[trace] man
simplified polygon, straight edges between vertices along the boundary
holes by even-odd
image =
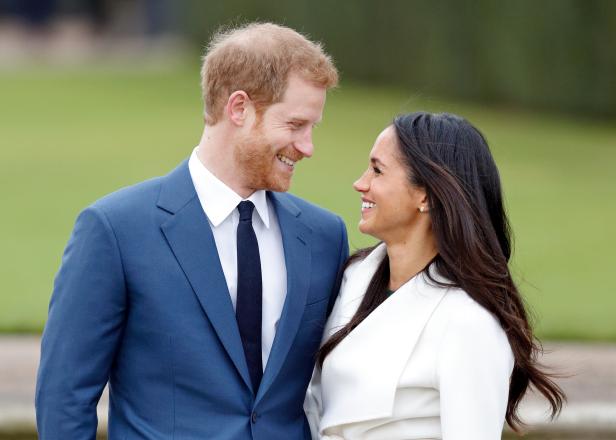
[[[94,203],[79,215],[56,279],[43,340],[36,394],[37,420],[40,439],[94,439],[97,423],[95,407],[107,381],[110,388],[109,439],[309,439],[309,430],[302,407],[326,315],[338,288],[340,270],[348,254],[346,231],[340,218],[286,193],[299,160],[313,155],[312,128],[321,118],[327,89],[337,84],[337,72],[322,48],[289,28],[270,24],[252,24],[215,35],[204,57],[202,81],[205,103],[205,126],[202,139],[190,158],[169,174],[119,191]]]

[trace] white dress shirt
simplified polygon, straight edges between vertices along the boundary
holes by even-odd
[[[242,198],[206,168],[197,156],[198,146],[193,152],[188,163],[190,174],[202,207],[208,219],[213,235],[233,306],[235,310],[237,295],[237,243],[236,234],[240,216],[236,206],[243,200],[249,200],[255,205],[252,224],[257,238],[261,262],[262,280],[262,361],[265,368],[271,349],[286,296],[287,288],[286,268],[281,233],[275,211],[264,190],[256,191],[246,199]]]

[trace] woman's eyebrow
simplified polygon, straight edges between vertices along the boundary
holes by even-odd
[[[371,163],[375,165],[377,165],[383,167],[387,167],[387,165],[382,162],[379,158],[375,157],[371,157],[370,160]]]

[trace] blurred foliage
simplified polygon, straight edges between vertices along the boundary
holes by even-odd
[[[378,133],[400,112],[418,110],[447,111],[463,115],[480,128],[489,141],[501,173],[508,211],[516,238],[512,272],[530,306],[536,313],[538,333],[545,338],[616,340],[614,313],[616,309],[616,280],[609,275],[613,269],[613,229],[616,217],[616,184],[612,167],[616,160],[616,125],[599,121],[451,101],[442,101],[416,95],[410,88],[366,87],[343,82],[341,87],[328,95],[323,121],[315,131],[315,156],[298,164],[291,191],[341,215],[347,224],[352,249],[373,243],[373,239],[359,233],[360,198],[350,185],[368,166],[368,153]],[[2,203],[0,269],[0,331],[40,331],[45,320],[54,275],[78,211],[105,194],[156,175],[166,174],[190,154],[200,137],[203,126],[197,64],[174,69],[145,70],[84,67],[58,69],[41,67],[0,73],[0,199]]]
[[[408,1],[340,0],[333,2],[318,0],[261,0],[257,2],[246,0],[184,0],[181,30],[202,48],[217,26],[256,20],[281,22],[323,42],[333,56],[344,78],[412,88],[420,94],[445,96],[460,99],[602,116],[616,116],[616,2],[611,0],[528,0],[506,1],[482,0],[464,1],[454,0]]]

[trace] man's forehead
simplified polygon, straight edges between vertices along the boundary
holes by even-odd
[[[315,118],[311,118],[310,116],[312,115],[297,113],[289,113],[284,116],[290,121],[297,122],[307,122],[320,123],[322,120],[322,114],[320,114]]]
[[[298,98],[311,95],[315,96],[325,96],[327,89],[319,85],[312,81],[308,80],[297,74],[290,74],[287,79],[287,81],[282,97],[283,101],[290,98]]]
[[[315,123],[320,122],[322,118],[323,106],[317,105],[309,100],[288,102],[284,100],[273,104],[267,108],[266,112],[279,119],[283,119],[291,121],[295,120],[299,122],[308,121]]]

